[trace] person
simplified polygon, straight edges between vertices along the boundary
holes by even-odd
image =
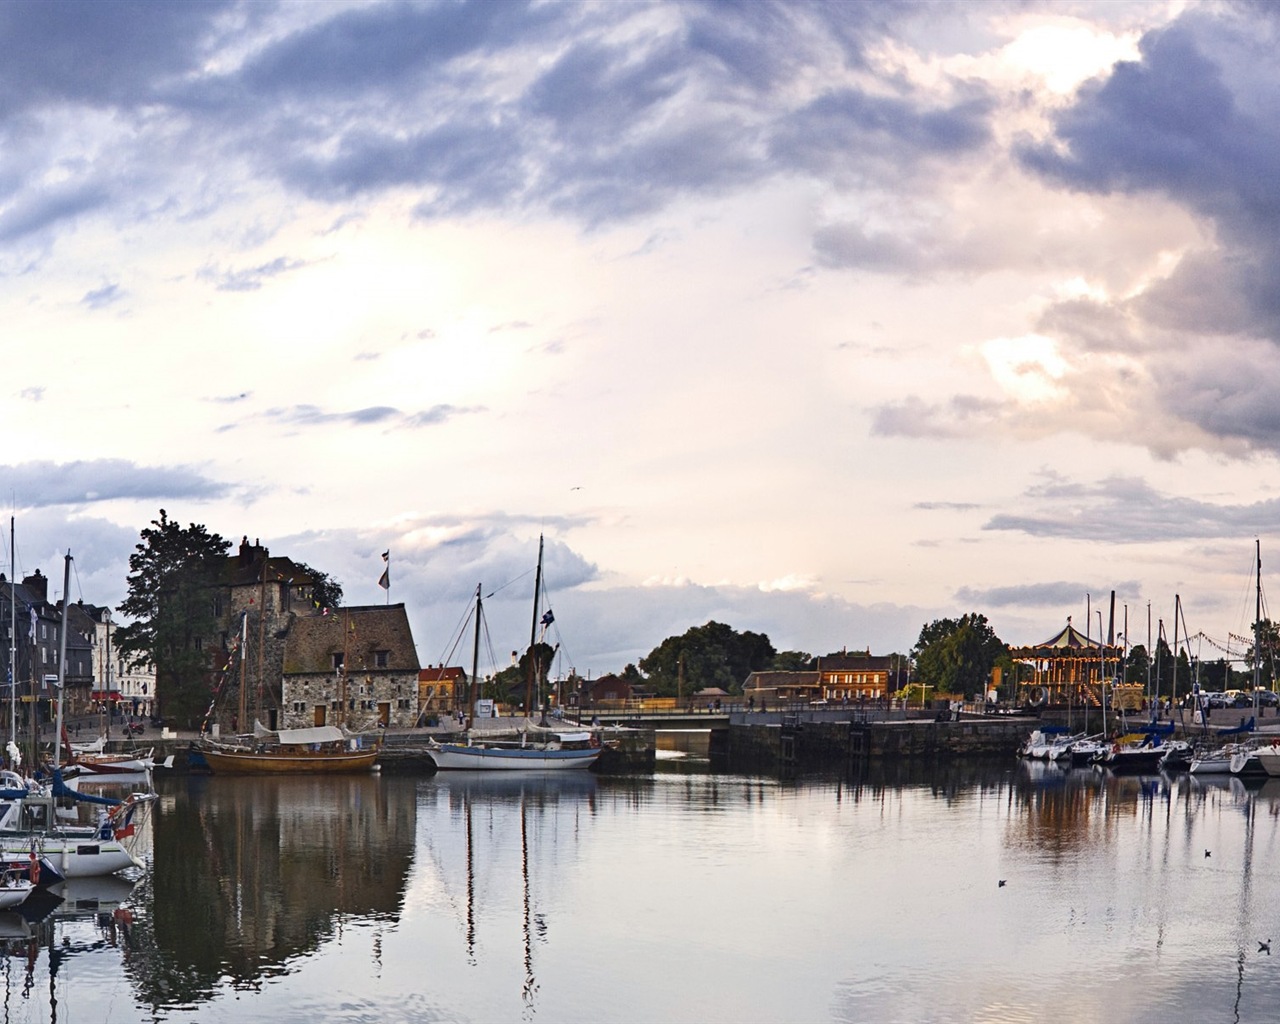
[[[754,708],[754,696],[748,696],[748,710],[753,712]]]

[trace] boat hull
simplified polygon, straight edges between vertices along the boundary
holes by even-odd
[[[601,748],[579,749],[502,748],[471,746],[457,744],[441,744],[428,752],[440,770],[468,770],[533,771],[587,769],[591,767],[601,754]]]
[[[34,844],[38,848],[40,865],[40,884],[47,885],[68,879],[96,877],[113,874],[126,868],[146,866],[118,839],[103,840],[89,836],[47,834],[39,837],[15,834],[0,836],[0,855],[6,864],[24,867]]]
[[[275,754],[231,751],[202,748],[200,752],[214,774],[319,774],[367,772],[374,768],[378,754],[377,749],[338,753]]]

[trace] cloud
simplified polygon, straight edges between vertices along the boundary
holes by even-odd
[[[308,261],[279,257],[254,267],[237,270],[224,270],[212,267],[201,268],[196,274],[200,279],[212,282],[218,291],[254,291],[260,289],[267,280],[308,266]]]
[[[1112,544],[1136,544],[1160,541],[1251,536],[1268,531],[1280,516],[1280,499],[1269,499],[1247,504],[1217,504],[1158,492],[1142,479],[1114,475],[1093,486],[1053,480],[1043,487],[1029,489],[1025,496],[1029,504],[1047,506],[1044,512],[1000,513],[988,520],[983,530],[1018,532],[1041,538],[1060,538]]]
[[[81,298],[81,304],[93,309],[99,309],[104,308],[120,300],[124,295],[118,284],[113,283],[87,293]]]
[[[484,411],[479,407],[460,407],[442,404],[414,413],[407,413],[390,406],[374,406],[351,410],[332,412],[311,404],[300,404],[296,406],[271,408],[262,413],[260,418],[270,422],[292,426],[323,426],[336,425],[367,426],[382,425],[391,429],[436,426],[455,417]]]
[[[1069,606],[1079,601],[1091,591],[1097,592],[1097,588],[1084,583],[1060,581],[1042,583],[991,587],[985,588],[961,587],[955,593],[956,601],[976,607],[1052,607]],[[1140,585],[1132,580],[1118,585],[1114,589],[1135,592],[1140,591]]]
[[[100,459],[63,463],[38,461],[15,464],[3,468],[3,477],[18,506],[22,508],[42,508],[59,505],[81,505],[121,499],[143,500],[188,498],[195,500],[210,500],[228,496],[232,489],[226,484],[209,478],[196,469],[181,466],[167,467],[146,467],[121,459]]]

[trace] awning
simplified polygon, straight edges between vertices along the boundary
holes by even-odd
[[[97,701],[118,701],[122,699],[122,693],[118,690],[94,690],[91,694],[91,699]]]

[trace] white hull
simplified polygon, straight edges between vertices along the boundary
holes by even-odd
[[[10,878],[0,885],[0,911],[12,910],[23,903],[34,889],[35,887],[30,881],[24,878]]]
[[[119,839],[99,840],[92,836],[60,835],[55,833],[36,837],[29,835],[0,835],[0,855],[7,864],[23,865],[28,859],[34,842],[40,857],[42,870],[54,872],[63,879],[89,878],[112,874],[129,867],[144,867],[143,862],[133,856]]]
[[[477,770],[532,771],[588,769],[600,756],[601,748],[575,749],[505,748],[470,746],[455,744],[441,744],[430,749],[430,755],[440,770]]]
[[[1269,777],[1280,776],[1280,745],[1271,745],[1257,748],[1253,752],[1257,762],[1264,770]]]

